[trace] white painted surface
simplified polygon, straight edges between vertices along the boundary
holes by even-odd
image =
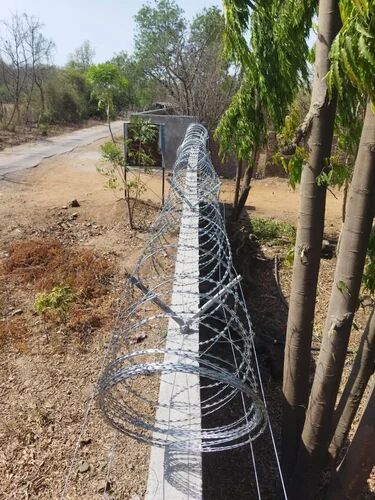
[[[194,316],[199,308],[199,242],[198,238],[199,208],[191,209],[198,203],[197,188],[197,156],[191,153],[185,181],[185,195],[191,204],[184,202],[182,213],[171,307],[177,313],[186,321]],[[151,452],[146,500],[197,500],[202,498],[201,452],[173,450],[173,444],[163,448],[153,446]],[[156,415],[156,421],[166,421],[172,426],[196,430],[198,436],[201,426],[200,395],[199,376],[180,373],[168,373],[160,376],[159,405]],[[167,336],[166,347],[172,349],[180,349],[192,351],[198,355],[199,349],[199,330],[197,320],[193,321],[189,335],[183,335],[175,321],[170,318]],[[168,355],[164,360],[173,362],[184,361],[177,356]],[[195,447],[200,444],[195,441]],[[177,423],[181,419],[184,423]]]

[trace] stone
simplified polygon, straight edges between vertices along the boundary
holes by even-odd
[[[21,309],[16,309],[12,311],[11,316],[13,316],[18,315],[23,313],[23,310]]]
[[[73,199],[69,204],[70,207],[76,208],[80,207],[80,204],[77,199]]]
[[[81,473],[85,473],[89,471],[90,469],[90,465],[86,462],[82,462],[79,464],[78,471]]]

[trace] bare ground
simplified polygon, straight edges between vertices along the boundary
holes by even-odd
[[[123,293],[126,275],[132,268],[147,237],[147,228],[156,215],[161,192],[160,177],[144,176],[149,188],[143,195],[144,200],[152,202],[140,206],[137,216],[141,229],[132,233],[128,228],[123,203],[103,188],[103,179],[94,171],[99,159],[98,142],[68,154],[45,161],[35,169],[12,175],[0,183],[0,217],[1,223],[0,246],[1,269],[0,320],[7,337],[2,336],[0,351],[0,393],[3,403],[0,409],[0,499],[54,499],[60,497],[76,447],[76,459],[69,477],[67,499],[100,499],[107,493],[110,498],[126,499],[142,497],[146,488],[149,448],[125,437],[117,436],[103,420],[95,406],[91,406],[84,434],[80,436],[85,412],[91,400],[95,383]],[[84,302],[89,317],[97,315],[100,321],[81,328],[56,321],[46,322],[34,312],[33,305],[38,288],[38,280],[21,280],[17,272],[7,270],[12,243],[19,241],[45,241],[52,238],[64,248],[76,250],[84,249],[109,263],[112,271],[101,296]],[[285,332],[285,315],[274,287],[272,270],[274,254],[283,255],[283,248],[264,246],[262,252],[267,261],[244,261],[254,286],[248,288],[250,305],[256,329],[266,330],[266,319],[281,339]],[[249,216],[270,217],[296,223],[299,193],[294,193],[283,179],[255,180],[249,198]],[[280,386],[272,381],[280,377],[280,348],[276,346],[274,354],[260,348],[260,355],[263,359],[265,380],[269,396],[273,402],[271,410],[276,422],[279,414]],[[322,261],[316,317],[316,340],[318,344],[331,287],[335,258]],[[336,237],[340,226],[341,202],[339,193],[336,198],[328,196],[326,233]],[[282,267],[280,274],[283,291],[288,298],[291,274],[290,268]],[[232,198],[233,182],[225,180],[222,187],[222,200],[228,203]],[[357,320],[360,329],[364,326],[366,312],[360,311]],[[358,344],[359,333],[354,333],[351,342],[352,353]],[[81,205],[75,208],[67,206],[72,199],[77,199]],[[153,346],[154,338],[144,340],[146,347]],[[265,311],[274,313],[274,322],[270,321]],[[349,352],[346,375],[353,357]]]

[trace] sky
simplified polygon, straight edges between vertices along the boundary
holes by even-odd
[[[96,52],[95,62],[102,62],[111,58],[113,54],[122,50],[130,52],[134,49],[133,40],[135,27],[134,16],[145,2],[145,0],[0,0],[0,20],[7,20],[13,12],[26,13],[39,18],[44,25],[44,33],[48,38],[52,38],[56,45],[54,61],[57,65],[64,65],[67,61],[70,54],[86,40],[90,41]],[[187,18],[191,18],[205,7],[214,5],[222,7],[222,0],[177,0],[178,4],[185,10]]]

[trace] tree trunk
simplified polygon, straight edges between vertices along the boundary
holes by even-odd
[[[35,79],[35,82],[39,90],[41,102],[41,109],[38,121],[39,122],[41,121],[41,117],[44,116],[45,112],[45,98],[44,94],[43,83],[38,81],[39,80]]]
[[[283,389],[284,399],[282,431],[282,462],[284,473],[287,479],[293,471],[300,443],[300,438],[304,423],[306,407],[308,402],[311,346],[315,307],[317,283],[318,279],[324,224],[326,193],[326,187],[317,185],[316,179],[321,173],[326,164],[325,159],[330,157],[336,108],[336,94],[329,102],[325,76],[329,69],[329,53],[330,47],[341,26],[338,0],[321,0],[319,4],[319,33],[317,37],[315,71],[310,109],[311,119],[311,133],[308,141],[309,153],[308,164],[303,167],[300,190],[300,200],[291,291],[287,328],[284,362]]]
[[[347,213],[342,232],[341,242],[323,337],[304,428],[296,472],[296,483],[301,490],[297,498],[310,498],[314,495],[319,477],[328,456],[328,448],[331,431],[332,418],[346,355],[353,318],[357,304],[365,260],[375,209],[375,116],[372,112],[370,103],[368,103],[347,204]]]
[[[238,160],[237,166],[236,177],[235,191],[234,196],[233,209],[234,211],[237,207],[239,199],[240,189],[240,188],[242,173],[243,160]]]
[[[375,460],[375,377],[373,377],[370,393],[367,404],[352,441],[344,458],[332,480],[330,488],[327,495],[326,500],[341,500],[358,498],[361,493],[372,470]]]
[[[243,184],[241,192],[237,205],[234,209],[232,213],[232,220],[237,222],[246,203],[251,186],[250,186],[253,173],[256,167],[257,161],[258,153],[257,149],[255,149],[251,160],[246,169],[245,174],[243,180]]]
[[[375,356],[375,308],[371,313],[361,340],[361,343],[354,362],[351,373],[344,390],[334,415],[335,424],[332,426],[334,433],[329,449],[329,454],[335,463],[346,440],[366,387],[371,376],[374,372]]]
[[[115,143],[115,141],[111,127],[110,114],[110,105],[108,101],[107,108],[107,121],[109,130],[113,143]]]

